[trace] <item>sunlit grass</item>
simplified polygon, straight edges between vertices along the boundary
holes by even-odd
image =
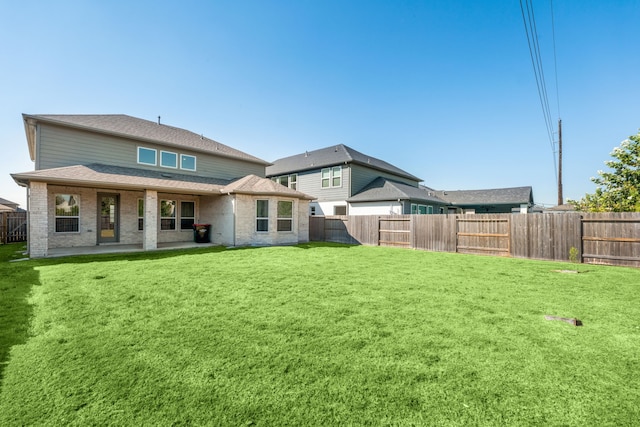
[[[0,425],[540,425],[632,425],[639,417],[640,270],[582,265],[580,274],[554,273],[568,264],[359,246],[312,244],[303,246],[229,250],[215,249],[147,254],[99,256],[0,264],[4,283],[15,277],[23,290],[14,297],[24,299],[24,289],[31,290],[30,305],[22,302],[16,324],[31,316],[29,336],[9,342],[12,347],[0,394]],[[545,314],[577,318],[585,324],[581,327],[544,320]]]

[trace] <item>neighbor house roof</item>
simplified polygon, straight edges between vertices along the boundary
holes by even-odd
[[[272,176],[321,168],[331,166],[351,163],[363,165],[368,167],[390,173],[419,182],[423,180],[393,165],[384,161],[359,152],[343,144],[339,144],[317,150],[307,152],[292,156],[279,159],[274,161],[272,165],[267,167],[267,176]]]
[[[299,191],[291,189],[269,179],[259,177],[255,175],[249,175],[242,178],[238,179],[221,189],[221,192],[226,193],[240,194],[263,195],[289,196],[301,199],[314,200],[315,198]]]
[[[306,199],[312,199],[312,197],[300,192],[287,188],[268,179],[252,175],[236,180],[228,180],[166,172],[97,164],[90,164],[48,169],[23,173],[10,174],[18,184],[26,185],[31,181],[45,182],[52,184],[108,188],[116,188],[138,190],[147,189],[170,193],[183,192],[206,195],[236,193],[280,195],[284,197],[292,197]]]
[[[7,206],[14,205],[18,206],[18,203],[13,202],[3,198],[0,198],[0,204]]]
[[[430,202],[434,203],[447,204],[447,202],[436,196],[435,191],[421,186],[416,187],[384,178],[378,177],[370,183],[361,191],[347,200],[349,202],[366,202],[394,200],[412,200]]]
[[[9,206],[2,204],[0,204],[0,212],[11,212],[15,210],[15,209]]]
[[[494,189],[472,190],[442,191],[438,191],[437,196],[452,204],[457,206],[476,205],[497,205],[533,203],[532,187],[527,186],[523,187],[502,188]]]
[[[28,142],[32,160],[34,159],[35,136],[34,127],[37,122],[67,127],[147,142],[168,145],[216,155],[266,165],[270,163],[201,135],[187,130],[122,114],[94,115],[33,115],[23,114]]]

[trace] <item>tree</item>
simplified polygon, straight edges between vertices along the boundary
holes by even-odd
[[[597,185],[595,193],[585,195],[580,201],[568,200],[577,210],[595,212],[627,212],[631,211],[640,212],[640,132],[623,142],[610,153],[614,160],[605,161],[605,165],[609,167],[610,171],[598,171],[598,176],[590,179]]]

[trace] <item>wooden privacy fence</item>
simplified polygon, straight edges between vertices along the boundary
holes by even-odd
[[[640,267],[640,213],[565,213],[559,214],[398,215],[390,216],[310,216],[310,240],[357,244],[402,247],[432,251],[456,252],[563,261],[568,261],[572,257],[579,262]]]
[[[9,243],[27,241],[27,212],[2,212],[0,215],[0,243]]]

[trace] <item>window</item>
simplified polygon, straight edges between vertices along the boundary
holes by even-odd
[[[428,212],[428,207],[424,205],[418,205],[418,213],[421,214],[427,214]]]
[[[138,147],[138,158],[137,162],[140,164],[144,164],[156,166],[157,162],[157,151],[154,149],[146,148],[142,147]]]
[[[334,215],[347,215],[347,209],[346,205],[343,205],[339,206],[334,206]]]
[[[433,214],[434,213],[433,206],[427,206],[427,212],[425,213],[429,214]]]
[[[278,201],[277,216],[277,231],[292,231],[293,213],[293,201]]]
[[[297,174],[291,174],[289,177],[289,188],[294,189],[292,190],[297,190]]]
[[[321,170],[321,187],[324,188],[329,188],[331,180],[330,179],[331,173],[331,169],[330,168],[326,168]]]
[[[181,154],[180,159],[180,168],[184,170],[195,171],[196,171],[196,157],[194,156],[189,155]]]
[[[340,187],[341,185],[341,166],[337,166],[332,168],[332,187]]]
[[[289,183],[289,177],[288,175],[284,175],[279,177],[277,182],[278,182],[282,185],[286,187],[288,187]]]
[[[272,180],[273,181],[278,183],[286,187],[296,190],[297,188],[297,174],[293,174],[289,175],[284,175],[271,178]]]
[[[411,214],[417,214],[417,204],[411,204]]]
[[[181,230],[192,229],[195,222],[195,202],[191,201],[182,201],[180,211],[181,219],[180,224]]]
[[[173,168],[177,168],[178,155],[176,153],[164,151],[161,151],[160,158],[160,164],[162,167]]]
[[[310,206],[310,215],[314,216],[315,214],[316,216],[316,207],[314,206]]]
[[[141,231],[144,229],[144,200],[142,199],[138,199],[138,230]]]
[[[269,212],[268,200],[256,200],[256,231],[261,232],[268,232]]]
[[[79,232],[79,195],[63,194],[55,195],[55,232]]]
[[[161,230],[175,230],[176,226],[176,200],[161,200],[160,208],[161,218]]]
[[[325,168],[321,170],[321,188],[337,187],[341,187],[341,180],[342,176],[341,171],[341,166],[337,166],[330,168]]]

